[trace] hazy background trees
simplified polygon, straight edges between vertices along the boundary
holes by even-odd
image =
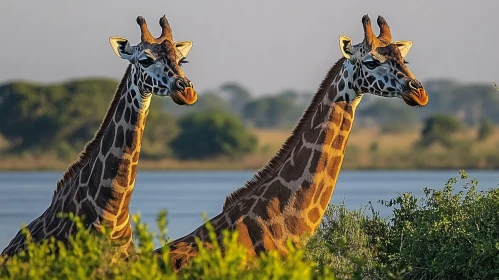
[[[224,156],[237,157],[256,150],[257,142],[256,137],[247,131],[244,126],[238,118],[225,112],[219,111],[206,111],[204,112],[195,112],[180,119],[181,134],[172,142],[172,147],[179,158],[184,159],[200,159],[211,158],[219,156]]]
[[[433,144],[440,144],[447,148],[452,148],[454,143],[453,134],[457,132],[462,128],[462,124],[452,115],[439,114],[435,114],[425,120],[421,135],[422,136],[419,142],[420,146],[427,147]]]
[[[275,129],[291,129],[301,116],[313,97],[313,92],[300,92],[290,89],[263,95],[255,95],[238,83],[230,82],[209,91],[200,93],[196,106],[177,106],[168,98],[153,97],[144,138],[142,157],[152,159],[166,158],[193,159],[202,159],[222,156],[237,157],[256,151],[257,141],[250,128]],[[61,158],[69,157],[80,151],[84,144],[92,138],[107,109],[116,88],[117,81],[105,79],[85,79],[56,84],[42,85],[25,82],[12,82],[0,86],[0,134],[8,143],[8,147],[2,151],[7,154],[30,153],[36,154],[54,153]],[[421,129],[421,136],[417,143],[421,147],[428,147],[437,144],[449,149],[456,143],[454,134],[466,132],[466,127],[474,126],[479,128],[475,140],[485,142],[493,133],[495,124],[499,122],[499,94],[492,84],[464,84],[450,79],[436,79],[424,83],[430,98],[428,106],[421,108],[409,108],[400,99],[387,99],[366,95],[357,110],[355,129],[379,127],[382,133],[397,133],[408,130]],[[380,146],[373,141],[376,150]]]

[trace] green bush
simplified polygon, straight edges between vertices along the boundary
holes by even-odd
[[[461,171],[460,179],[465,183],[462,191],[456,192],[454,186],[459,180],[455,178],[450,179],[442,190],[425,189],[425,198],[419,199],[408,193],[402,194],[388,201],[382,201],[382,204],[392,209],[392,216],[388,219],[381,218],[373,209],[372,215],[365,215],[363,211],[348,211],[342,206],[330,206],[317,233],[308,244],[307,257],[318,263],[319,268],[328,266],[339,279],[498,279],[499,272],[499,188],[480,192],[476,191],[477,181],[468,179],[466,172]]]
[[[383,255],[388,260],[391,267],[398,269],[407,267],[412,270],[405,274],[405,278],[412,279],[492,279],[499,276],[499,189],[491,189],[487,191],[476,192],[477,181],[468,179],[466,172],[462,171],[460,177],[464,182],[464,189],[456,193],[453,186],[459,181],[456,177],[449,180],[443,190],[425,189],[425,197],[419,200],[410,194],[405,194],[386,202],[386,205],[393,208],[393,216],[389,222],[387,234],[382,244],[385,248]]]
[[[338,279],[360,279],[367,276],[379,276],[375,269],[379,266],[376,254],[376,248],[372,247],[368,230],[374,223],[379,222],[383,223],[383,220],[372,219],[364,214],[364,209],[353,211],[346,210],[344,203],[340,205],[330,205],[326,211],[323,219],[321,225],[315,235],[311,237],[307,244],[307,258],[317,263],[319,269],[323,269],[327,268],[333,271],[335,275]]]
[[[249,258],[243,247],[238,243],[236,234],[225,232],[222,245],[225,249],[223,254],[212,229],[210,233],[211,240],[215,247],[209,250],[201,249],[198,256],[177,274],[173,270],[169,263],[167,251],[160,255],[152,252],[155,247],[155,238],[164,243],[166,230],[165,213],[161,213],[157,221],[160,231],[159,235],[149,231],[147,225],[143,224],[138,215],[133,215],[135,240],[138,246],[139,257],[132,257],[129,261],[118,261],[111,264],[113,253],[107,235],[96,235],[83,230],[83,225],[77,218],[69,217],[77,222],[77,226],[80,230],[70,241],[69,250],[62,243],[51,240],[47,240],[41,243],[28,243],[28,249],[9,260],[1,267],[2,262],[0,258],[0,279],[313,279],[334,279],[328,270],[318,271],[312,262],[305,260],[303,250],[296,249],[290,245],[290,253],[285,259],[275,252],[264,254],[259,258]]]
[[[184,159],[201,158],[208,158],[222,156],[237,157],[254,151],[257,146],[257,138],[246,129],[237,117],[221,111],[208,111],[204,112],[199,112],[188,115],[180,120],[181,130],[180,134],[172,143],[172,148],[179,157]]]

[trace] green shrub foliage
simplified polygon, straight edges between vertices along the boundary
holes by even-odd
[[[458,182],[458,178],[452,178],[446,184],[443,190],[437,190],[425,188],[425,197],[419,200],[410,194],[403,195],[384,203],[388,206],[393,208],[393,216],[388,224],[386,234],[380,244],[384,247],[382,253],[383,259],[394,269],[409,269],[404,278],[417,279],[493,279],[499,276],[499,188],[481,192],[476,191],[477,181],[468,179],[466,172],[462,171],[460,179],[464,181],[464,188],[457,193],[453,186]]]
[[[187,266],[176,274],[170,265],[167,251],[162,254],[153,253],[153,249],[159,244],[164,245],[166,230],[165,212],[158,216],[157,224],[160,229],[159,235],[150,231],[147,226],[141,220],[139,215],[133,215],[135,241],[138,245],[139,255],[127,261],[112,262],[113,251],[108,235],[96,235],[84,230],[83,225],[78,218],[72,217],[77,223],[79,230],[77,234],[71,238],[68,248],[63,244],[52,239],[39,243],[28,243],[27,250],[4,262],[0,259],[0,279],[176,279],[310,279],[314,278],[327,279],[334,279],[329,270],[324,270],[319,273],[314,263],[305,259],[305,252],[289,245],[290,254],[285,258],[274,252],[263,255],[259,258],[249,258],[245,250],[237,241],[237,234],[228,232],[224,233],[222,244],[218,244],[216,236],[212,229],[210,233],[213,248],[200,250],[199,255]]]
[[[381,217],[371,207],[372,215],[365,215],[364,210],[356,211],[347,211],[344,206],[331,206],[327,211],[322,224],[317,233],[308,244],[307,257],[317,263],[319,268],[326,267],[331,269],[338,279],[497,279],[499,273],[499,189],[490,189],[486,191],[477,191],[477,181],[469,179],[467,173],[462,170],[460,176],[449,180],[442,190],[438,190],[425,188],[425,197],[419,199],[409,193],[402,194],[388,201],[381,202],[392,210],[392,215],[387,219]],[[460,181],[464,183],[463,188],[458,191],[453,187]]]

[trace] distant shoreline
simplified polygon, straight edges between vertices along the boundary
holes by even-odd
[[[143,171],[232,171],[256,171],[263,167],[268,162],[254,163],[249,163],[244,160],[239,161],[186,161],[186,162],[171,160],[154,161],[150,160],[144,160],[139,162],[139,169]],[[341,170],[362,171],[381,171],[385,170],[398,171],[411,171],[409,170],[420,171],[424,170],[426,171],[459,170],[459,169],[484,171],[491,170],[498,170],[493,166],[487,166],[483,167],[475,166],[462,166],[452,165],[430,166],[414,166],[408,165],[403,167],[390,165],[370,166],[349,166],[349,164],[344,164]],[[0,172],[25,172],[36,171],[59,172],[64,172],[69,164],[62,161],[56,164],[52,161],[50,165],[44,164],[36,164],[26,162],[25,165],[20,162],[8,162],[0,161]]]

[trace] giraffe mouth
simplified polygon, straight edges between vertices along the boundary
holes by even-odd
[[[192,87],[188,87],[181,91],[175,91],[170,95],[172,99],[176,104],[181,105],[190,105],[194,104],[197,100],[197,94]]]
[[[428,102],[428,96],[424,88],[414,88],[403,92],[401,95],[402,98],[408,106],[417,106],[421,107],[425,106]]]

